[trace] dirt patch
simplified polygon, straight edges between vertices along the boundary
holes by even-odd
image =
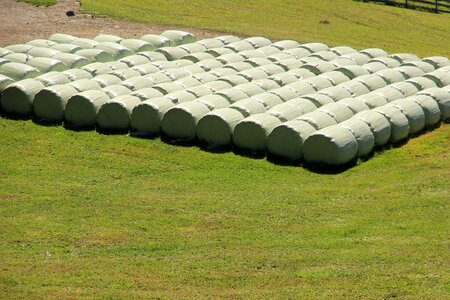
[[[13,0],[0,0],[0,46],[4,46],[19,43],[24,43],[30,40],[40,38],[47,38],[54,33],[64,33],[82,37],[92,38],[99,34],[112,34],[127,38],[134,38],[150,33],[159,33],[164,30],[174,28],[169,26],[145,24],[97,17],[87,14],[80,13],[80,5],[78,1],[74,0],[59,0],[57,5],[49,7],[42,6],[38,7]],[[194,33],[199,38],[205,38],[219,35],[220,33],[190,28],[177,28]],[[66,11],[74,11],[75,16],[67,17]]]

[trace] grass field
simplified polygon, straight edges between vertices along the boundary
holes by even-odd
[[[55,5],[57,1],[58,0],[17,0],[20,2],[24,2],[39,6],[48,6]]]
[[[59,126],[49,128],[29,121],[0,118],[0,298],[156,298],[387,298],[446,299],[450,293],[449,220],[450,179],[449,123],[411,140],[403,146],[383,151],[367,161],[338,174],[318,174],[297,166],[276,165],[263,159],[253,159],[229,153],[208,153],[196,147],[167,145],[159,140],[138,139],[122,135],[104,135],[94,132],[74,132]],[[171,1],[173,13],[164,22],[255,35],[268,35],[274,38],[295,38],[301,30],[293,23],[268,22],[267,8],[252,12],[253,2],[234,1],[223,15],[236,8],[238,17],[225,22],[216,9],[222,1],[209,1],[209,6],[199,14],[193,9],[206,2],[192,1],[192,9],[181,2]],[[372,8],[388,20],[390,15],[413,14],[418,24],[442,24],[442,16],[342,0],[343,6],[355,5],[344,21],[332,5],[333,1],[319,1],[330,4],[321,8],[322,13],[335,16],[329,29],[341,33],[335,35],[310,25],[304,40],[315,40],[358,47],[385,47],[396,28],[387,26],[383,34],[364,39],[359,29],[369,27],[351,23],[361,5],[367,5],[363,11],[367,16]],[[421,38],[408,45],[403,38],[391,46],[425,55],[449,52],[448,39],[435,40],[433,46],[427,43],[432,32],[435,38],[446,33],[433,27],[407,34]],[[130,1],[84,1],[85,9],[131,17],[142,21],[146,7],[141,11]],[[294,17],[292,6],[302,11],[312,6],[313,1],[304,1],[301,7],[293,1],[274,6],[273,13]],[[153,0],[160,13],[148,11],[148,22],[162,22],[168,6]],[[338,29],[331,27],[339,21],[348,23]],[[209,9],[212,21],[205,17]]]

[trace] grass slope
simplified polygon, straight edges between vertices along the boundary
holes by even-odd
[[[448,148],[450,124],[411,140],[405,146],[388,150],[345,172],[335,175],[320,175],[298,167],[276,165],[263,160],[244,158],[231,153],[215,154],[202,151],[196,147],[170,146],[160,141],[86,132],[73,132],[60,127],[39,126],[30,122],[0,119],[1,139],[0,176],[0,298],[78,298],[84,296],[130,298],[142,297],[181,298],[213,297],[246,298],[330,297],[375,298],[405,296],[421,298],[446,298],[448,294],[449,271],[448,240],[450,158]]]
[[[57,2],[57,0],[18,0],[16,1],[23,2],[24,2],[32,4],[38,6],[51,6],[56,4]]]
[[[448,14],[438,15],[431,13],[347,0],[290,0],[286,1],[276,0],[253,1],[241,0],[228,1],[224,0],[197,0],[193,1],[165,0],[142,1],[138,0],[110,0],[106,1],[90,0],[82,0],[83,11],[98,15],[108,15],[134,21],[202,28],[245,35],[260,35],[275,39],[294,39],[302,42],[317,41],[333,45],[346,45],[359,48],[379,47],[391,52],[412,52],[422,56],[439,55],[450,56],[450,23]],[[326,20],[332,24],[320,24]]]

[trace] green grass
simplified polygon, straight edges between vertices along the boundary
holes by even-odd
[[[16,1],[23,2],[24,2],[32,4],[38,6],[51,6],[56,4],[57,2],[57,0],[18,0]]]
[[[201,28],[252,36],[260,35],[275,39],[294,39],[302,42],[317,41],[333,45],[348,45],[359,49],[373,47],[382,48],[392,53],[405,52],[412,52],[422,56],[439,55],[450,56],[450,25],[448,14],[438,15],[431,13],[349,0],[290,0],[286,1],[274,0],[258,0],[254,1],[240,0],[198,0],[194,1],[164,0],[143,1],[139,0],[110,0],[106,1],[90,0],[82,0],[82,8],[84,12],[99,15],[108,15],[133,21]],[[330,25],[320,24],[323,20],[330,21]]]

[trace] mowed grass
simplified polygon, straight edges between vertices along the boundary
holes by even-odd
[[[259,0],[255,1],[239,0],[230,1],[224,0],[197,0],[193,1],[171,0],[155,0],[151,1],[131,0],[110,0],[106,1],[90,0],[82,0],[82,8],[84,12],[99,15],[107,15],[134,21],[200,28],[249,36],[265,36],[276,40],[283,39],[292,39],[302,42],[316,41],[326,43],[332,46],[345,45],[360,49],[374,47],[382,48],[392,53],[411,52],[421,56],[442,55],[450,57],[450,14],[437,14],[350,0],[290,0],[286,1],[276,0]],[[320,24],[326,20],[331,24]]]
[[[57,0],[18,0],[16,1],[23,2],[24,2],[32,4],[38,6],[51,6],[56,4],[57,2]]]
[[[314,173],[301,167],[276,165],[263,159],[252,159],[229,153],[216,154],[203,151],[198,148],[168,145],[158,140],[139,139],[121,135],[104,135],[94,132],[75,132],[59,127],[39,126],[30,121],[18,121],[0,118],[0,175],[0,298],[77,298],[82,297],[129,298],[272,298],[327,297],[374,298],[403,297],[445,299],[449,294],[449,234],[450,161],[448,147],[450,124],[411,140],[405,145],[376,154],[373,158],[342,173],[331,175]]]

